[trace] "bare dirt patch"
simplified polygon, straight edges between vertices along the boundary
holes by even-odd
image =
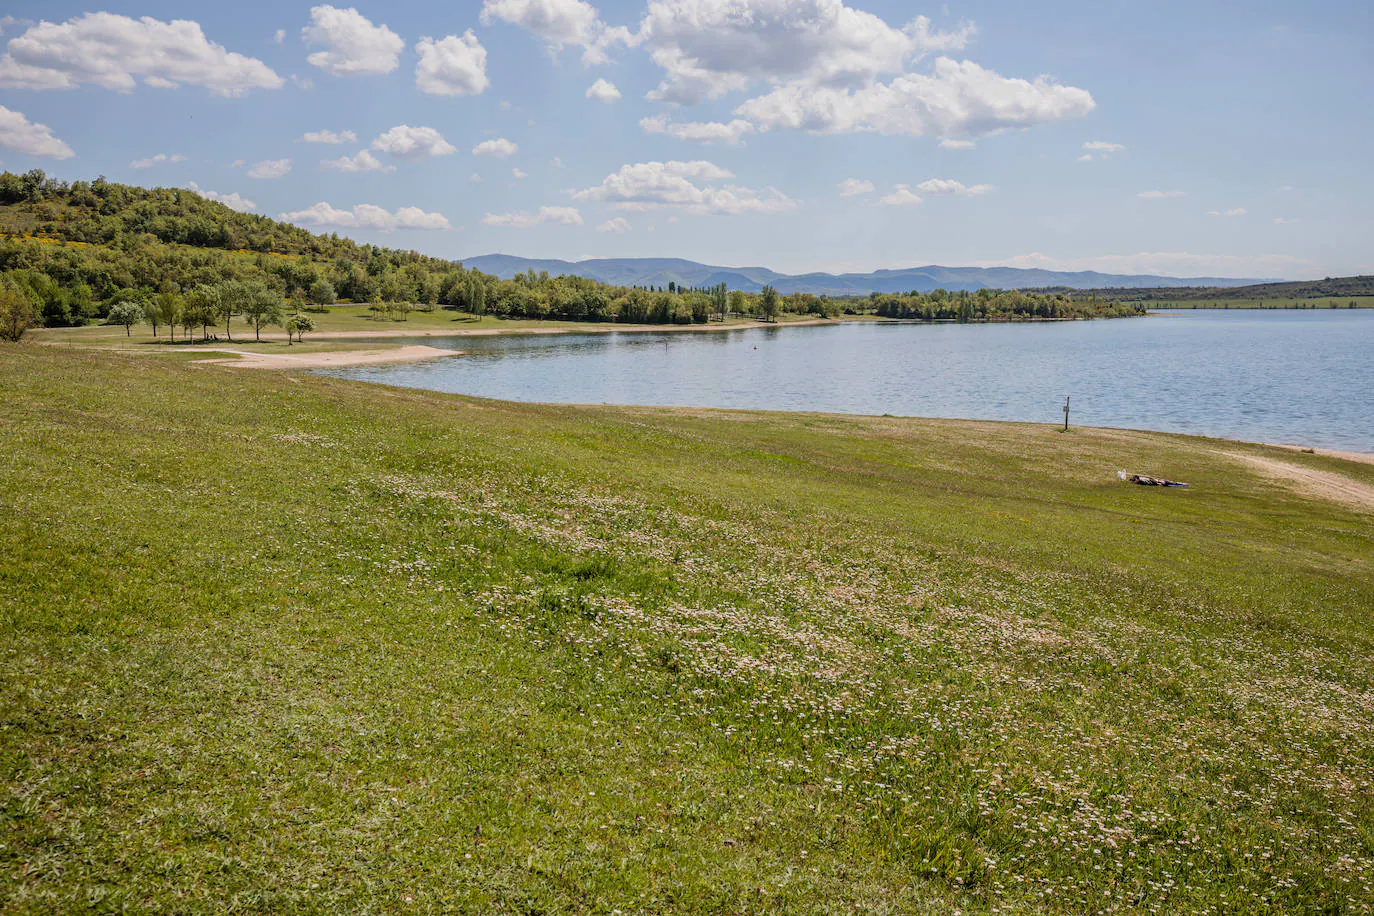
[[[1374,487],[1336,472],[1316,469],[1274,458],[1235,452],[1219,451],[1218,453],[1247,464],[1265,476],[1281,483],[1290,489],[1304,495],[1337,503],[1359,511],[1374,513]]]

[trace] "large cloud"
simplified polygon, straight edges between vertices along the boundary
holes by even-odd
[[[406,43],[385,25],[375,25],[354,8],[340,9],[327,4],[311,8],[311,25],[302,29],[302,37],[307,43],[325,48],[308,56],[309,63],[334,75],[368,75],[389,73],[397,68],[399,55]]]
[[[221,96],[236,96],[254,88],[275,89],[284,85],[284,80],[259,60],[234,53],[208,40],[197,22],[185,20],[162,21],[149,17],[137,19],[105,12],[93,12],[60,23],[42,22],[9,41],[6,54],[0,57],[0,88],[64,89],[87,83],[126,92],[134,88],[138,77],[147,85],[167,89],[182,84],[200,85]]]
[[[30,121],[22,113],[0,106],[0,146],[28,156],[66,159],[75,156],[73,149],[65,142],[58,138],[48,126]]]
[[[404,207],[392,212],[378,206],[367,204],[358,205],[349,210],[339,210],[326,202],[320,202],[304,210],[284,213],[277,217],[284,221],[306,226],[374,229],[385,233],[399,229],[444,230],[452,228],[448,220],[439,213],[429,213],[415,207]]]
[[[1008,78],[972,62],[939,56],[929,70],[912,69],[924,56],[962,50],[975,32],[972,24],[940,32],[923,16],[897,27],[866,11],[847,7],[842,0],[653,0],[630,43],[644,46],[665,75],[649,99],[688,105],[734,93],[761,93],[736,106],[734,115],[758,129],[803,129],[821,133],[873,132],[896,135],[975,136],[1005,129],[1082,116],[1095,107],[1090,93],[1043,76],[1030,80]]]
[[[873,132],[890,135],[976,136],[1013,128],[1084,116],[1096,106],[1090,94],[1082,89],[1060,85],[1042,76],[1033,81],[1004,77],[973,62],[939,58],[931,74],[908,74],[857,89],[790,83],[740,105],[735,112],[763,129],[778,128],[803,129],[819,133]]]
[[[773,187],[762,191],[742,186],[719,183],[735,177],[733,173],[708,161],[690,161],[646,162],[626,165],[605,178],[600,185],[573,193],[574,200],[607,202],[628,210],[674,208],[695,214],[736,214],[748,212],[782,212],[794,208],[797,203]]]
[[[421,92],[434,95],[476,95],[486,90],[490,84],[486,71],[486,51],[472,31],[468,30],[462,37],[451,35],[438,41],[425,37],[414,47],[420,57],[416,70],[416,85]]]
[[[776,83],[795,80],[826,86],[856,86],[879,75],[902,73],[908,61],[929,52],[955,50],[964,47],[973,31],[969,25],[954,32],[935,32],[923,16],[898,29],[873,14],[845,6],[842,0],[660,0],[650,3],[635,40],[646,46],[666,77],[650,98],[689,104],[743,90],[760,81]]]
[[[430,127],[411,127],[407,125],[398,125],[377,137],[371,145],[373,150],[386,153],[404,160],[416,161],[456,153],[456,148],[445,140],[438,130]]]

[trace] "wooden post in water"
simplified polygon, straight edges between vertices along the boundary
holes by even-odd
[[[1065,404],[1063,408],[1064,418],[1064,431],[1069,431],[1070,398],[1066,396]]]

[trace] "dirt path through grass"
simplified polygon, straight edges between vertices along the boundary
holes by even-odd
[[[1217,453],[1246,463],[1267,477],[1283,483],[1291,489],[1304,495],[1337,503],[1359,511],[1374,513],[1374,487],[1336,472],[1316,469],[1272,458],[1233,452],[1221,451]]]

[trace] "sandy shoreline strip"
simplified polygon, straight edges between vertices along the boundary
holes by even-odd
[[[412,345],[383,350],[352,350],[303,354],[258,353],[226,348],[185,348],[181,352],[233,354],[233,358],[197,361],[211,364],[254,369],[306,369],[351,367],[417,361],[440,357],[461,355],[461,351],[418,345]]]
[[[1261,443],[1269,446],[1318,456],[1335,458],[1368,464],[1374,464],[1374,453],[1368,453],[1321,448],[1317,448],[1295,444],[1275,443]]]

